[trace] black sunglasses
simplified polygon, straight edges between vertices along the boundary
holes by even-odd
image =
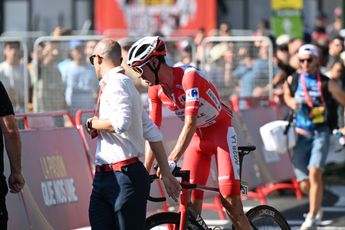
[[[313,62],[313,58],[307,58],[305,59],[299,59],[300,63],[304,63],[306,60],[308,64],[309,62],[309,64]]]
[[[95,57],[102,58],[104,58],[96,54],[95,54],[91,56],[90,55],[89,60],[92,65],[94,65],[94,59]]]

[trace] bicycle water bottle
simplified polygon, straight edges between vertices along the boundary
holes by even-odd
[[[337,129],[336,129],[332,131],[334,132],[333,133],[338,140],[341,146],[345,147],[345,138],[342,132]]]

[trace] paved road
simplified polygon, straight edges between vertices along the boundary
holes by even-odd
[[[341,229],[345,230],[345,185],[335,185],[333,186],[327,186],[325,192],[322,207],[324,211],[324,216],[320,226],[317,228],[321,230],[324,229],[329,229],[336,230]],[[296,199],[295,195],[290,191],[285,191],[279,194],[278,193],[270,195],[267,200],[267,204],[272,206],[279,210],[287,220],[292,229],[299,229],[299,226],[304,222],[303,214],[308,211],[308,199],[305,197],[301,200]],[[216,213],[206,210],[203,213],[203,217],[205,217],[207,223],[211,223],[213,225],[221,225],[225,229],[231,229],[229,222],[220,221]],[[247,210],[254,206],[260,203],[249,199],[244,201],[245,210]]]

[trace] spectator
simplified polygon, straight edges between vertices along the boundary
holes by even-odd
[[[333,63],[328,72],[326,74],[329,78],[333,80],[344,90],[345,90],[345,70],[343,62],[337,61]],[[338,108],[338,127],[343,127],[345,126],[344,107],[345,106],[339,105]]]
[[[330,42],[328,46],[329,49],[328,54],[328,59],[326,67],[326,71],[328,71],[333,64],[338,61],[341,61],[341,57],[340,56],[341,54],[344,50],[344,41],[343,37],[339,36],[335,36]]]
[[[70,112],[73,117],[78,109],[93,109],[96,102],[97,88],[98,83],[97,78],[93,69],[89,68],[86,62],[84,44],[80,41],[71,40],[70,43],[70,53],[72,61],[66,68],[65,76],[61,77],[65,80],[65,99]]]
[[[62,80],[61,75],[56,65],[57,58],[59,53],[57,43],[53,42],[49,42],[45,45],[42,44],[43,48],[42,53],[39,52],[37,57],[38,68],[33,77],[34,81],[34,89],[33,102],[34,112],[42,112],[62,110],[66,110],[67,108],[64,95],[65,89],[64,84]]]
[[[196,48],[196,65],[197,69],[199,67],[201,62],[203,58],[204,52],[202,46],[202,42],[206,35],[205,28],[199,28],[199,29],[194,37],[194,41]]]
[[[340,7],[336,7],[334,10],[334,21],[331,23],[327,25],[326,30],[327,34],[331,37],[335,37],[341,35],[339,34],[342,28],[342,9]]]
[[[8,189],[6,182],[6,178],[4,174],[4,142],[5,144],[6,150],[10,164],[11,173],[8,179],[8,184],[11,192],[16,193],[20,192],[23,188],[25,183],[21,170],[21,142],[17,125],[14,117],[14,113],[13,108],[8,95],[4,87],[0,81],[0,173],[1,171],[0,180],[0,225],[2,230],[6,230],[7,228],[8,216],[5,199]]]
[[[241,97],[249,97],[251,96],[254,89],[254,85],[255,77],[252,70],[253,68],[254,63],[254,59],[250,56],[248,48],[244,47],[241,47],[238,51],[238,55],[240,62],[234,70],[233,69],[232,75],[233,79],[238,79],[239,81],[240,92],[239,95]],[[240,106],[242,110],[244,105],[244,104],[240,103]]]
[[[22,55],[22,51],[20,47],[20,42],[6,42],[4,45],[4,49],[5,61],[0,64],[0,81],[2,81],[4,86],[7,90],[13,105],[16,112],[25,112],[25,80],[24,78],[26,69],[21,61]],[[31,84],[30,78],[28,78],[28,83],[30,90]],[[28,77],[30,76],[27,74]]]
[[[324,46],[328,44],[330,40],[330,38],[326,31],[327,16],[325,13],[321,12],[319,12],[316,17],[314,21],[314,27],[312,33],[311,32],[312,43],[317,44],[321,46]]]
[[[323,195],[323,185],[322,176],[328,152],[330,134],[333,129],[337,127],[337,105],[336,100],[345,106],[345,93],[336,83],[320,73],[318,62],[319,55],[315,45],[305,44],[299,50],[298,54],[302,71],[291,76],[287,80],[284,86],[284,98],[286,103],[291,109],[295,111],[295,122],[298,141],[294,148],[293,163],[297,180],[302,191],[309,194],[309,211],[301,228],[302,230],[309,229],[315,229],[322,218],[321,202]]]

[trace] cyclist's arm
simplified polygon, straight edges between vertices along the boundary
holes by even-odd
[[[177,162],[181,157],[187,148],[189,144],[196,129],[196,125],[197,117],[196,115],[186,115],[185,117],[184,124],[183,128],[179,136],[176,144],[174,148],[168,158],[168,160],[171,160]]]
[[[149,113],[151,119],[159,128],[161,127],[162,119],[162,103],[159,98],[158,95],[158,91],[159,87],[150,87],[148,91],[149,105],[150,110]],[[151,169],[155,158],[149,144],[146,144],[145,149],[145,156],[144,165],[149,173]]]

